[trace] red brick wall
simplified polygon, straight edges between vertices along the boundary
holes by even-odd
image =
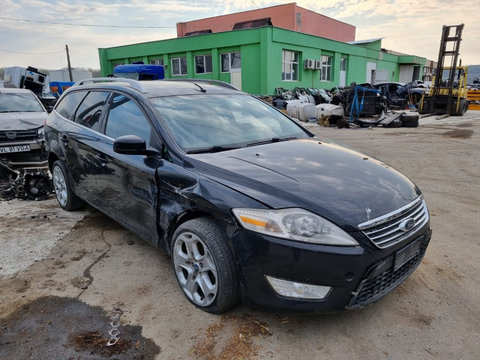
[[[181,23],[177,23],[177,37],[183,37],[185,33],[210,29],[214,32],[218,32],[231,31],[235,23],[270,17],[272,22],[273,26],[287,29],[344,42],[355,40],[355,26],[350,25],[298,6],[294,3],[225,15],[186,22]],[[299,20],[297,25],[297,19]]]

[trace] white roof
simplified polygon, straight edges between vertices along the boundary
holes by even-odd
[[[381,40],[384,38],[380,37],[382,38],[377,38],[365,40],[352,41],[346,42],[349,44],[353,45],[369,43]]]

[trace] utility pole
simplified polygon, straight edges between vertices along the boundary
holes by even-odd
[[[69,74],[70,82],[73,82],[72,70],[70,60],[68,45],[65,45],[66,51],[67,59]]]

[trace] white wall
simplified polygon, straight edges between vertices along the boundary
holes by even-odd
[[[59,81],[64,81],[69,82],[70,80],[69,73],[68,69],[62,69],[60,70],[51,70],[49,76],[49,80],[50,82]],[[72,70],[72,73],[73,81],[78,81],[90,78],[92,78],[92,72],[88,71],[76,70]]]

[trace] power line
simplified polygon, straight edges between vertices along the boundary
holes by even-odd
[[[71,52],[82,55],[83,56],[89,57],[95,59],[99,60],[98,59],[98,57],[93,56],[82,53],[75,50],[70,49],[70,53]]]
[[[54,54],[63,53],[63,51],[51,52],[25,52],[8,50],[4,49],[0,49],[1,52],[14,53],[32,55],[41,55]]]
[[[120,28],[143,29],[154,29],[158,28],[173,29],[177,27],[172,26],[124,26],[116,25],[94,24],[80,24],[61,22],[48,21],[34,20],[25,19],[13,18],[0,17],[0,19],[4,20],[20,22],[35,23],[41,24],[56,25],[74,26],[89,27],[93,27],[116,28]]]

